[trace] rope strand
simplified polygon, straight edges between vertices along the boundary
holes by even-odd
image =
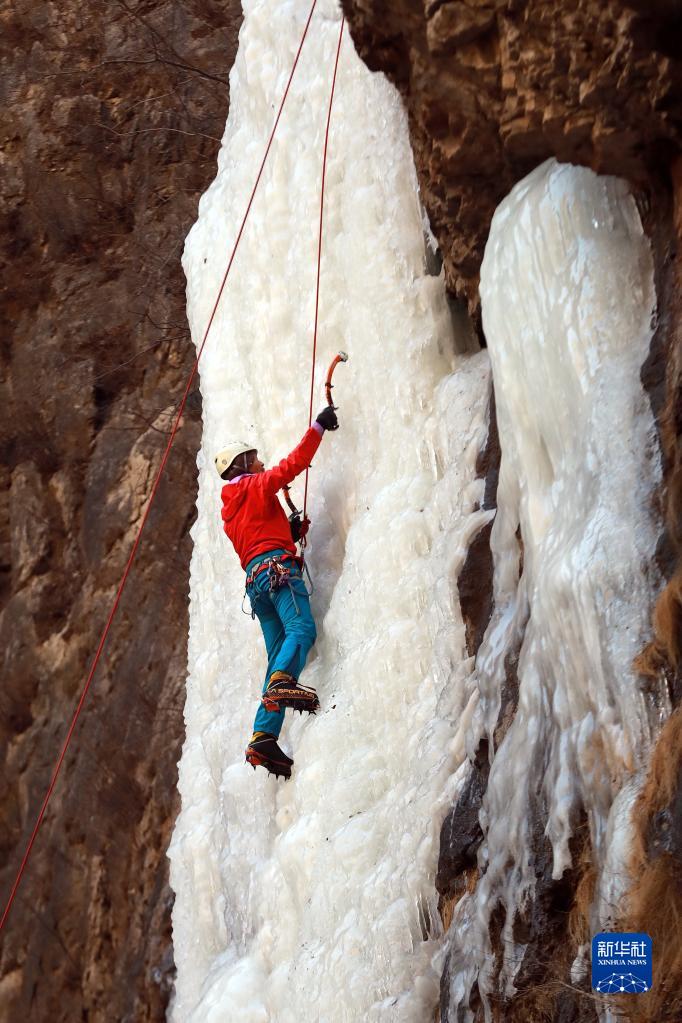
[[[315,365],[318,327],[321,263],[323,228],[324,197],[329,133],[339,58],[346,17],[342,17],[336,53],[328,110],[326,125],[322,168],[318,241],[317,268],[312,360],[310,398],[308,429],[312,425],[315,373]],[[303,518],[306,518],[309,472],[306,467],[303,510]]]

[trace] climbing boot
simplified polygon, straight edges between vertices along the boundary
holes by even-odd
[[[267,712],[278,712],[286,708],[291,708],[302,713],[304,710],[315,715],[320,706],[316,691],[299,686],[294,676],[282,671],[274,671],[271,676],[261,702]]]
[[[259,765],[265,767],[267,771],[277,777],[282,776],[286,779],[290,778],[293,759],[287,756],[280,748],[274,736],[268,733],[260,732],[255,732],[245,751],[246,762],[252,765],[254,769]]]

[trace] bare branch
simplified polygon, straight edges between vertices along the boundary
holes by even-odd
[[[199,132],[191,132],[175,128],[162,126],[153,128],[140,129],[124,132],[120,132],[111,127],[100,122],[93,122],[93,125],[102,128],[119,137],[123,137],[162,131],[167,131],[186,135],[206,138],[221,144],[221,139]]]

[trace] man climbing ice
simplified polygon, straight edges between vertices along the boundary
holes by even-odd
[[[260,764],[276,776],[290,777],[293,762],[276,743],[283,724],[285,708],[314,713],[320,706],[315,690],[300,686],[298,680],[317,634],[295,546],[299,531],[288,520],[276,494],[310,465],[325,430],[337,430],[338,422],[334,407],[329,404],[320,414],[294,450],[274,468],[266,471],[255,448],[247,443],[234,442],[215,457],[217,471],[226,484],[221,490],[223,526],[246,572],[246,587],[253,613],[261,623],[268,659],[261,701],[255,718],[253,735],[246,749],[246,759],[254,768]]]

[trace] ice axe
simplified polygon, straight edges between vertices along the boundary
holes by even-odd
[[[291,497],[289,485],[283,485],[283,489],[285,501],[291,513],[288,517],[290,525],[292,537],[294,543],[301,542],[305,543],[305,537],[309,527],[310,521],[307,517],[301,518],[302,512],[296,506]]]
[[[332,361],[329,367],[325,384],[325,391],[328,405],[333,408],[337,408],[333,404],[331,392],[334,385],[332,383],[332,378],[337,365],[341,362],[348,362],[348,355],[341,350]]]
[[[306,516],[301,520],[301,512],[296,506],[291,498],[289,485],[285,485],[283,489],[285,501],[291,513],[289,519],[292,531],[292,536],[297,543],[300,539],[305,545],[305,536],[308,530],[309,522]],[[341,362],[348,362],[348,355],[341,350],[334,358],[329,367],[325,383],[325,391],[328,405],[334,408],[331,393],[333,387],[332,378],[337,365]]]

